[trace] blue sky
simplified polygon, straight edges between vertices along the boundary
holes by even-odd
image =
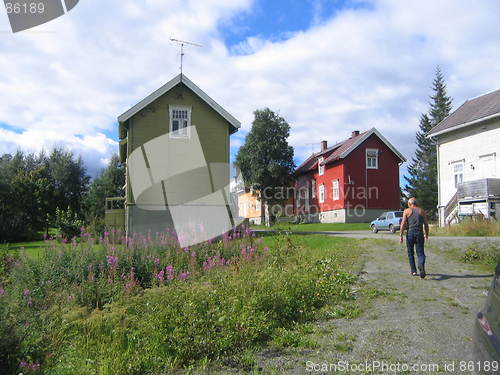
[[[434,69],[438,64],[442,67],[455,108],[468,98],[500,87],[500,24],[497,19],[500,3],[487,0],[451,0],[410,2],[398,0],[305,0],[275,1],[253,0],[150,0],[143,2],[132,0],[102,0],[98,2],[82,1],[67,15],[25,32],[11,35],[6,14],[0,16],[0,88],[2,95],[0,110],[0,153],[13,152],[19,148],[32,151],[64,146],[83,156],[92,174],[105,165],[111,154],[117,151],[117,116],[170,79],[178,73],[179,57],[178,47],[169,41],[170,37],[198,42],[204,47],[186,49],[185,73],[209,95],[242,122],[242,128],[231,140],[233,156],[250,128],[254,109],[268,107],[282,115],[291,125],[290,143],[294,146],[298,163],[311,153],[311,142],[318,146],[323,138],[332,144],[349,136],[352,130],[365,130],[376,126],[409,160],[414,152],[414,140],[420,114],[427,110]]]
[[[258,0],[253,2],[251,9],[240,13],[230,20],[221,24],[220,29],[224,41],[232,53],[239,54],[238,46],[249,38],[256,37],[277,42],[290,38],[294,33],[306,31],[310,28],[334,17],[337,12],[347,8],[353,9],[368,8],[368,3],[360,2],[353,3],[347,0],[306,0],[272,1]]]

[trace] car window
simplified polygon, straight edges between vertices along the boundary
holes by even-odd
[[[387,219],[393,219],[394,215],[393,217],[393,213],[388,213],[387,215]]]
[[[384,214],[380,216],[379,219],[380,220],[385,220],[386,219],[386,215]]]
[[[395,217],[399,218],[403,217],[403,212],[401,211],[396,212],[394,213]]]

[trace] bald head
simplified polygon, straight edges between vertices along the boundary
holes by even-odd
[[[409,207],[413,207],[417,206],[417,199],[414,197],[410,198],[408,201],[408,205]]]

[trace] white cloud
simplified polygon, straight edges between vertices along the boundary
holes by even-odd
[[[286,41],[265,40],[259,33],[231,49],[224,44],[218,25],[240,13],[252,10],[252,0],[161,1],[147,0],[139,5],[133,0],[114,1],[104,0],[99,2],[82,2],[67,15],[31,31],[14,35],[7,33],[0,34],[0,90],[2,94],[0,121],[23,130],[22,135],[0,129],[0,154],[18,147],[36,149],[57,143],[63,143],[83,154],[87,161],[99,165],[117,147],[103,134],[116,131],[116,116],[178,73],[178,49],[168,40],[172,36],[202,43],[204,47],[188,49],[184,67],[189,77],[243,123],[242,134],[249,129],[255,108],[269,107],[283,115],[292,126],[291,143],[295,146],[298,160],[310,153],[310,143],[326,139],[331,143],[347,137],[353,129],[363,130],[375,126],[407,156],[411,156],[420,113],[426,110],[434,68],[438,63],[446,73],[449,91],[456,107],[467,98],[500,87],[500,25],[496,19],[500,11],[500,2],[454,0],[407,2],[396,0],[372,0],[369,8],[348,9],[336,13],[334,18],[324,21],[316,11],[317,23],[307,31],[291,34]],[[6,17],[0,20],[0,30],[9,29]],[[238,147],[242,140],[234,139],[232,146]]]

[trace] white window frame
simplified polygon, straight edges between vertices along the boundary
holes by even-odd
[[[181,139],[189,139],[190,137],[191,119],[191,113],[192,107],[186,106],[169,105],[169,136],[170,138]],[[173,112],[174,110],[179,111],[187,111],[187,125],[186,129],[185,134],[180,134],[178,131],[176,132],[173,131]]]
[[[366,168],[369,169],[378,169],[379,164],[378,162],[378,158],[379,150],[377,149],[367,148],[365,152],[366,160]],[[369,152],[375,152],[375,156],[368,156]],[[369,161],[371,160],[372,162]],[[373,162],[374,160],[374,164]]]
[[[337,179],[332,181],[332,196],[333,200],[339,200],[340,198],[340,191],[339,180]]]
[[[312,198],[316,198],[316,182],[313,178],[313,180],[311,180],[311,188]]]
[[[463,182],[464,173],[465,167],[465,160],[459,160],[451,163],[452,172],[454,184],[454,187],[457,188],[458,184]],[[461,171],[457,171],[457,167],[461,166]]]
[[[319,203],[324,203],[325,199],[325,186],[324,184],[320,184],[319,187]]]
[[[319,157],[318,160],[318,173],[320,176],[324,175],[324,172],[325,166],[320,164],[324,161],[324,157]]]

